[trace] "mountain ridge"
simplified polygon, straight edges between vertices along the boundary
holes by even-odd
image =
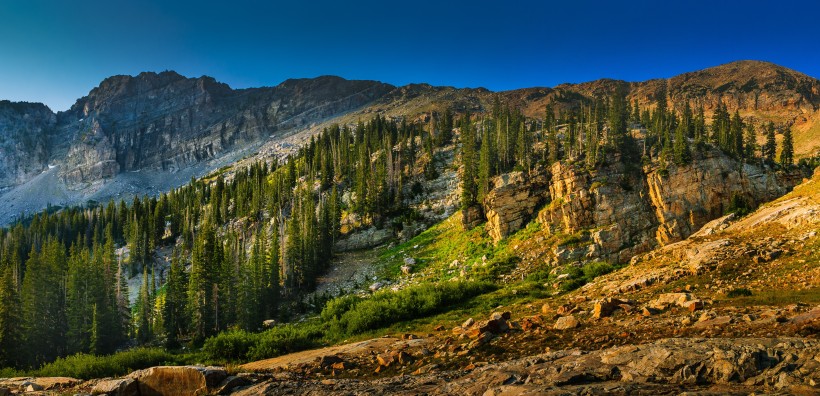
[[[629,82],[605,78],[583,83],[493,92],[485,88],[455,88],[419,83],[396,86],[373,80],[350,80],[332,75],[288,79],[273,87],[234,89],[210,76],[186,77],[174,71],[142,72],[135,76],[119,75],[108,77],[64,112],[34,111],[0,120],[0,134],[7,136],[5,159],[0,166],[0,191],[14,189],[32,180],[51,165],[60,165],[59,178],[63,189],[76,192],[77,199],[56,198],[52,204],[63,205],[82,203],[87,199],[107,199],[119,197],[115,188],[110,196],[93,195],[128,172],[157,172],[158,177],[185,169],[200,175],[257,150],[256,158],[282,157],[331,124],[354,124],[375,112],[390,117],[417,117],[449,108],[458,113],[488,111],[496,99],[522,110],[526,117],[541,118],[547,103],[553,101],[558,109],[569,109],[610,94],[618,88],[626,88],[628,101],[648,108],[662,89],[667,91],[669,108],[681,109],[684,103],[702,104],[708,117],[719,101],[756,125],[773,120],[780,130],[794,127],[797,157],[813,155],[820,148],[814,137],[820,133],[820,80],[772,63],[759,61],[737,61],[664,79]],[[33,118],[44,129],[36,134],[36,150],[29,150],[18,132]],[[157,191],[173,188],[186,180],[157,184]],[[42,209],[41,205],[29,205],[23,211],[30,212]],[[6,213],[3,217],[7,221],[18,214]]]

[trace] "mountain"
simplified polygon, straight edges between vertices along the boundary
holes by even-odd
[[[108,78],[65,112],[54,114],[43,105],[0,102],[0,137],[4,154],[0,160],[0,201],[6,203],[0,213],[0,223],[8,222],[23,212],[31,213],[51,205],[66,205],[160,193],[244,157],[265,158],[284,156],[333,123],[352,125],[377,113],[390,117],[420,117],[447,109],[476,113],[490,110],[496,99],[522,109],[525,116],[542,118],[546,104],[553,100],[559,109],[569,109],[624,88],[630,101],[649,109],[660,91],[666,89],[669,109],[681,109],[686,101],[695,106],[702,104],[708,117],[719,101],[725,103],[730,111],[736,110],[751,123],[775,122],[779,129],[794,128],[796,157],[813,155],[820,146],[820,114],[820,82],[812,77],[766,62],[740,61],[678,76],[635,83],[606,79],[578,84],[563,84],[553,88],[529,88],[495,93],[485,89],[460,89],[417,84],[398,87],[374,81],[351,81],[332,76],[288,80],[275,87],[234,90],[210,77],[188,78],[171,71]],[[30,191],[42,192],[32,200]]]

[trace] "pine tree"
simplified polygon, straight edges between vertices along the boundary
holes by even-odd
[[[183,260],[179,249],[175,249],[173,253],[166,286],[166,290],[165,303],[162,311],[164,332],[166,336],[166,347],[171,348],[175,348],[179,346],[179,337],[184,334],[188,326],[188,321],[185,312],[187,296],[187,283]]]
[[[773,165],[774,161],[776,152],[776,147],[775,128],[773,123],[769,122],[766,126],[765,130],[766,132],[766,141],[762,149],[762,154],[765,161]]]
[[[473,127],[471,124],[470,115],[466,114],[463,119],[461,127],[462,159],[463,172],[462,177],[462,195],[461,200],[463,210],[473,205],[477,202],[477,187],[475,179],[476,172],[475,138]]]
[[[743,143],[743,137],[744,123],[737,110],[730,123],[729,138],[729,152],[737,157],[742,158],[744,152]]]
[[[20,363],[20,346],[22,339],[20,309],[20,300],[13,268],[10,262],[6,261],[0,268],[0,367],[7,367],[14,366]]]
[[[784,166],[789,166],[793,165],[793,159],[794,153],[792,133],[790,128],[785,128],[783,135],[783,139],[781,145],[780,160],[780,164]]]
[[[691,153],[687,136],[687,126],[683,123],[679,123],[675,130],[674,151],[674,155],[675,163],[679,165],[688,164],[691,160]]]
[[[153,305],[152,302],[152,294],[149,287],[149,275],[147,266],[143,268],[142,281],[138,297],[137,305],[138,309],[137,322],[137,341],[141,344],[145,344],[151,340],[153,336],[152,331],[152,319],[151,310]]]
[[[493,141],[489,128],[484,125],[482,129],[482,136],[479,156],[478,197],[479,202],[483,200],[489,189],[490,179],[493,175],[493,171],[495,160],[494,156]]]
[[[744,137],[744,153],[743,157],[748,160],[754,159],[757,148],[757,141],[755,128],[753,124],[750,122],[746,125],[746,129]]]
[[[202,342],[207,337],[213,334],[215,326],[215,307],[213,303],[215,280],[214,278],[218,269],[216,241],[215,232],[209,220],[206,219],[197,236],[191,253],[191,268],[190,272],[187,298],[191,335],[195,343]]]

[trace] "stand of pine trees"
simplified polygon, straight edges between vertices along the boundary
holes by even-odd
[[[58,357],[80,352],[106,355],[132,342],[143,344],[161,343],[172,349],[187,343],[197,344],[221,331],[233,328],[257,331],[266,319],[286,319],[300,309],[302,296],[314,288],[316,279],[327,268],[335,241],[340,237],[342,212],[355,214],[363,225],[378,224],[405,211],[404,196],[414,190],[407,183],[417,177],[436,178],[436,148],[452,143],[453,113],[433,114],[429,124],[391,121],[379,116],[355,126],[333,126],[311,140],[295,154],[278,164],[257,163],[228,175],[219,172],[157,197],[143,197],[132,201],[46,211],[0,232],[0,366],[35,367]],[[161,268],[156,257],[159,248],[171,251],[170,268]],[[129,294],[128,280],[142,273],[140,288]],[[118,254],[117,247],[127,247],[128,255]]]

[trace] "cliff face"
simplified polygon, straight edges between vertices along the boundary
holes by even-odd
[[[116,76],[105,80],[86,97],[80,99],[68,112],[60,114],[61,134],[72,137],[62,176],[68,185],[89,182],[115,175],[120,172],[153,169],[172,171],[215,157],[234,148],[247,146],[264,141],[271,135],[344,113],[373,101],[393,88],[386,84],[368,81],[350,81],[332,77],[287,81],[274,88],[235,90],[208,77],[186,78],[172,72],[144,73],[137,76]]]
[[[7,101],[0,101],[0,189],[20,184],[38,174],[48,167],[49,146],[54,127],[56,123],[56,117],[47,106],[37,103],[15,103]]]
[[[684,166],[671,166],[663,172],[655,164],[639,169],[628,169],[618,162],[590,171],[575,166],[556,163],[549,169],[538,169],[527,176],[520,172],[496,177],[495,187],[484,200],[483,205],[488,220],[486,225],[489,235],[498,241],[521,228],[533,219],[539,222],[546,232],[562,240],[553,251],[556,260],[563,262],[594,260],[626,261],[635,255],[688,237],[709,221],[725,214],[735,196],[754,207],[780,196],[802,180],[802,174],[774,172],[765,168],[738,162],[716,150],[709,150],[698,155],[691,164]],[[536,215],[534,209],[543,205]]]

